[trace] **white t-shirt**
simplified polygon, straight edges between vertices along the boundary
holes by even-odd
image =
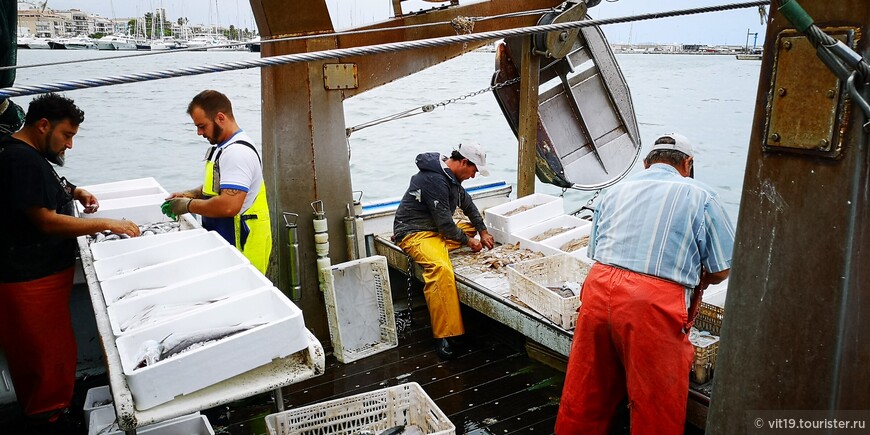
[[[234,189],[246,192],[246,196],[240,213],[249,209],[253,204],[262,186],[263,174],[260,160],[256,152],[246,145],[233,143],[243,141],[254,145],[253,141],[243,130],[239,130],[236,134],[223,144],[218,147],[223,149],[219,158],[220,174],[220,189]]]

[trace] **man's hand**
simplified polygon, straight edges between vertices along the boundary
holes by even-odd
[[[115,234],[124,234],[131,237],[136,237],[140,235],[140,228],[133,221],[124,220],[106,219],[107,227],[108,230]]]
[[[183,214],[189,213],[189,209],[192,199],[184,197],[176,197],[168,200],[161,205],[161,211],[167,216],[172,219],[177,219],[177,217]]]
[[[175,198],[186,198],[197,199],[202,197],[202,191],[199,187],[194,189],[192,189],[185,191],[179,192],[175,192],[165,199],[168,200]]]
[[[486,230],[484,230],[479,233],[480,235],[480,240],[483,246],[487,248],[488,249],[492,249],[494,245],[494,239],[492,235]]]
[[[473,250],[471,251],[477,252],[481,251],[481,250],[483,246],[481,242],[475,238],[469,237],[468,239],[467,246],[468,246]]]
[[[84,189],[80,188],[76,188],[74,194],[74,198],[80,202],[84,208],[84,212],[88,214],[93,213],[97,211],[99,207],[99,203],[96,197],[88,191]]]

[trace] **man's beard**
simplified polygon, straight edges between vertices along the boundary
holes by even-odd
[[[221,127],[215,123],[214,125],[213,123],[213,135],[209,139],[210,144],[215,145],[219,144],[219,139],[222,135],[223,131],[222,127]]]
[[[65,162],[65,156],[63,152],[55,154],[46,156],[46,158],[49,162],[61,167],[63,167]]]

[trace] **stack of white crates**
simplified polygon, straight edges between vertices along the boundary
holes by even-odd
[[[170,401],[177,396],[194,392],[307,348],[309,343],[301,311],[290,301],[234,247],[215,232],[207,232],[189,215],[183,215],[180,231],[141,237],[93,243],[90,248],[94,263],[94,270],[107,306],[107,312],[121,360],[122,369],[138,410],[146,410]],[[100,200],[100,211],[87,217],[127,218],[140,226],[167,221],[159,207],[168,195],[155,180],[148,178],[84,187]],[[143,350],[149,344],[176,341],[182,338],[207,337],[219,328],[248,328],[225,337],[206,341],[174,356],[165,356],[151,365],[139,367]]]
[[[484,213],[484,223],[496,242],[504,244],[518,242],[517,232],[532,225],[564,214],[562,198],[536,193],[510,202],[486,209]]]

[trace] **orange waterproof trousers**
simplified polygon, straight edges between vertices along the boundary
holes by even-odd
[[[0,344],[5,350],[16,395],[27,416],[67,408],[72,400],[77,360],[77,350],[70,317],[69,303],[73,282],[74,269],[72,267],[61,272],[32,281],[17,283],[0,283],[0,306],[3,310],[0,320]]]
[[[430,314],[431,323],[434,337],[439,338],[451,337],[464,334],[464,327],[461,315],[459,301],[452,264],[449,258],[449,251],[459,248],[463,244],[445,238],[438,232],[425,231],[407,235],[399,242],[399,246],[418,264],[423,268],[424,294]],[[458,226],[470,237],[476,236],[476,231],[472,225],[467,223],[459,223]]]
[[[693,356],[693,348],[682,329],[687,317],[684,287],[676,283],[602,264],[597,262],[592,268],[583,285],[579,312],[555,429],[557,435],[579,434],[588,435],[605,435],[611,432],[618,405],[628,395],[632,435],[650,434],[665,435],[684,433],[689,377]]]

